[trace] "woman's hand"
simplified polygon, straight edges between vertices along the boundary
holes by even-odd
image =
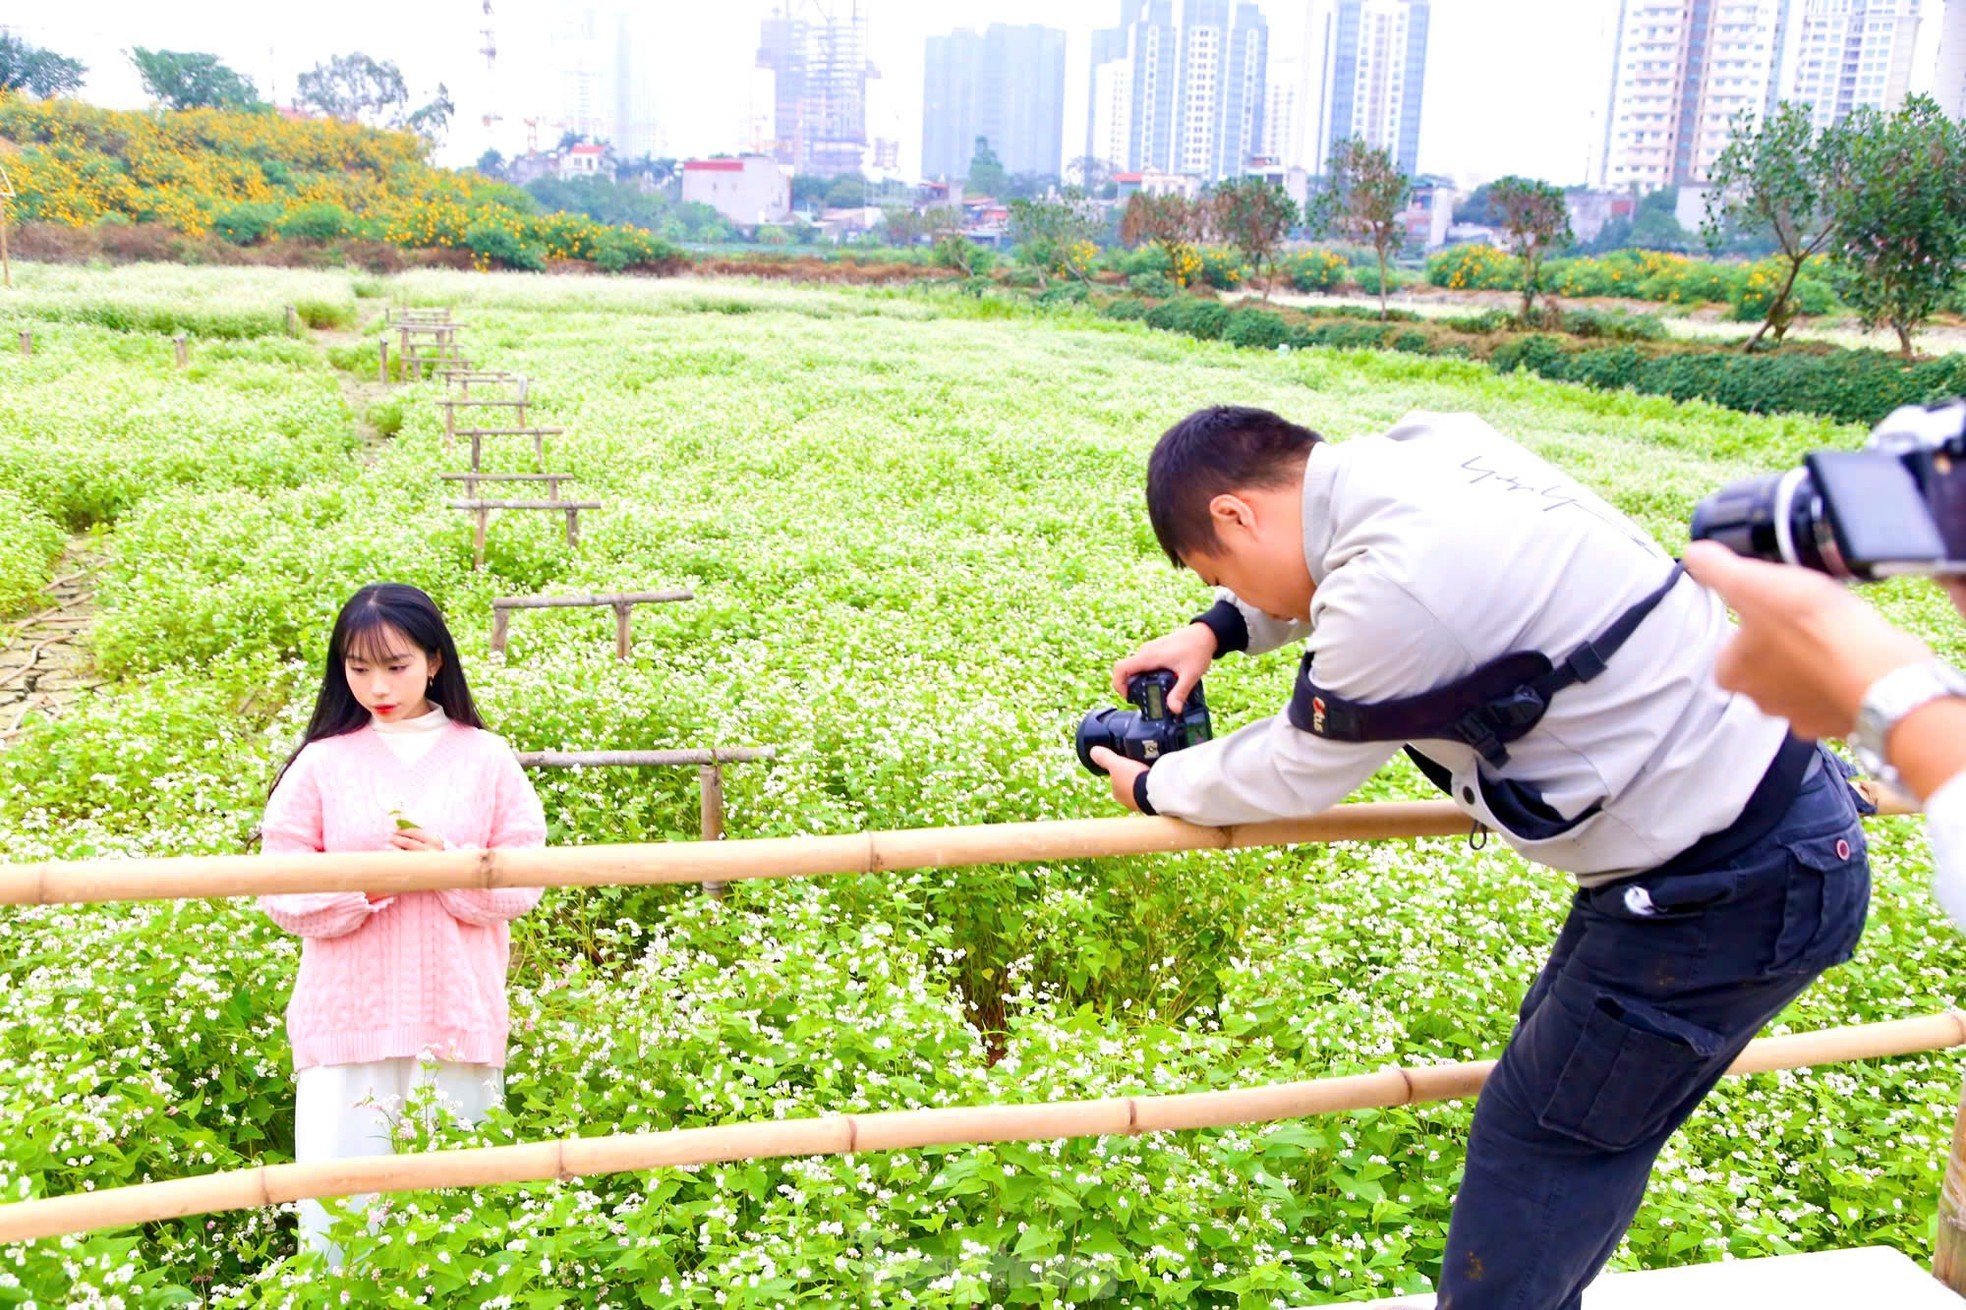
[[[441,837],[422,828],[413,827],[395,830],[390,837],[390,843],[393,848],[408,851],[441,851],[447,848]]]

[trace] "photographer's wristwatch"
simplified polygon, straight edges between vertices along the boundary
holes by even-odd
[[[1934,700],[1966,697],[1966,676],[1941,661],[1933,660],[1900,668],[1878,678],[1865,693],[1848,741],[1866,771],[1881,783],[1902,794],[1904,789],[1897,770],[1887,761],[1886,746],[1894,726],[1914,710]]]

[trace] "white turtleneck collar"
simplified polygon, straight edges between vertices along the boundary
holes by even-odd
[[[428,712],[415,718],[389,722],[372,715],[372,725],[394,754],[405,763],[414,763],[427,754],[437,741],[437,734],[450,722],[442,707],[434,704]]]

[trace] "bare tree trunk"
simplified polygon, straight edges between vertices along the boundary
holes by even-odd
[[[1891,324],[1899,340],[1901,357],[1907,360],[1914,358],[1911,331],[1911,325],[1903,321],[1894,319]]]
[[[1387,269],[1385,245],[1381,243],[1375,247],[1377,256],[1379,276],[1379,296],[1381,311],[1381,320],[1386,321],[1389,316],[1387,301]]]
[[[1752,353],[1767,333],[1772,329],[1778,314],[1784,306],[1799,276],[1802,260],[1789,255],[1790,266],[1788,275],[1783,286],[1771,303],[1763,322],[1745,347],[1745,352]]]

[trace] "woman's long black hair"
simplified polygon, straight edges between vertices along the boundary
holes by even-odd
[[[372,714],[357,701],[347,681],[344,661],[350,656],[377,660],[392,653],[383,631],[393,628],[428,655],[440,659],[439,669],[425,696],[453,721],[481,730],[485,726],[472,698],[453,639],[436,604],[424,591],[406,584],[385,582],[364,586],[342,607],[331,634],[325,662],[324,678],[310,722],[300,744],[274,777],[274,789],[301,749],[312,742],[356,731],[369,724]]]

